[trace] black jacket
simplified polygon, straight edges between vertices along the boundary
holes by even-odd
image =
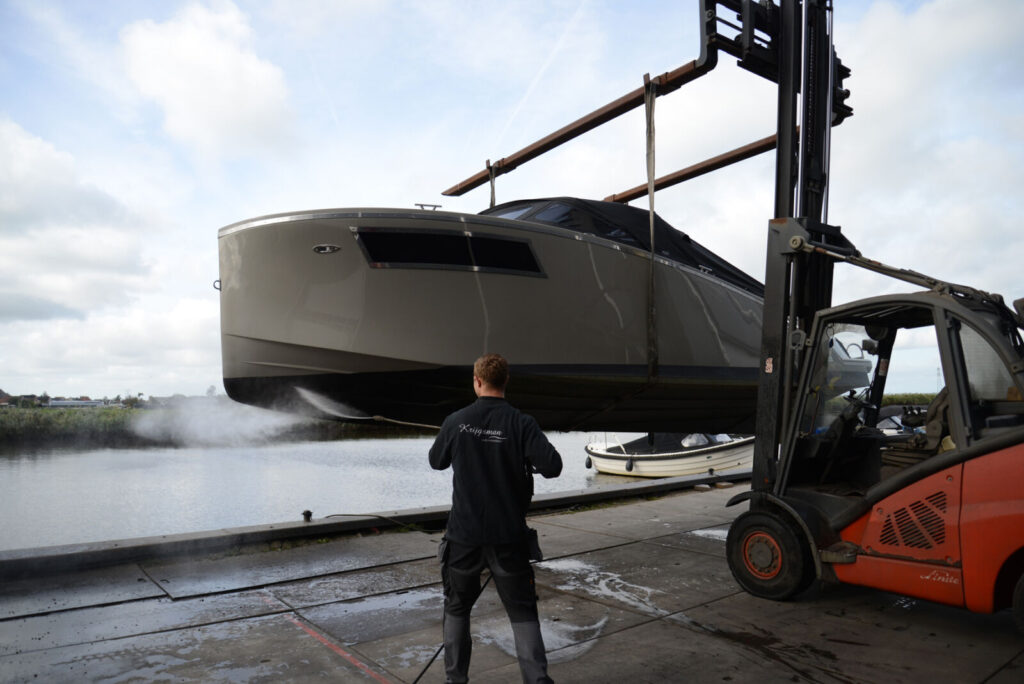
[[[453,469],[453,499],[446,534],[452,541],[469,545],[494,545],[522,542],[526,537],[525,516],[532,493],[532,477],[528,475],[527,468],[548,478],[558,477],[562,468],[561,458],[532,417],[522,413],[499,397],[480,397],[472,404],[448,416],[428,454],[431,467],[440,471],[451,465]]]

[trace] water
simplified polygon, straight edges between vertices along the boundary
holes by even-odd
[[[302,510],[312,510],[314,518],[450,504],[452,471],[432,471],[426,460],[432,437],[394,439],[365,439],[244,446],[152,449],[114,449],[0,456],[0,550],[192,532],[302,520]],[[553,480],[535,477],[537,494],[564,491],[631,479],[599,474],[584,467],[586,442],[605,438],[605,434],[551,433],[549,438],[563,456],[563,475]]]

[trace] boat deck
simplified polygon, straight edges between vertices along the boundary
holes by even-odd
[[[852,586],[815,588],[793,602],[777,603],[755,598],[738,589],[723,557],[728,522],[744,507],[725,509],[725,501],[746,486],[722,484],[532,518],[548,559],[536,566],[542,625],[555,682],[661,682],[671,681],[1015,683],[1024,678],[1024,638],[1015,631],[1010,614],[982,615]],[[0,586],[0,680],[7,682],[168,681],[182,682],[331,681],[413,682],[441,641],[441,593],[435,556],[439,531],[367,532],[309,543],[267,543],[235,551],[140,561],[5,581]],[[511,631],[493,587],[488,586],[473,613],[474,650],[471,673],[475,681],[520,682],[512,652]],[[440,657],[420,681],[444,682]]]

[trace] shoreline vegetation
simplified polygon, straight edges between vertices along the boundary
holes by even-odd
[[[217,446],[241,446],[258,444],[355,439],[411,437],[435,434],[431,431],[381,423],[346,423],[280,414],[235,403],[225,397],[185,399],[169,406],[157,408],[90,407],[86,408],[11,408],[0,410],[0,453],[31,450]],[[935,394],[900,394],[887,396],[884,405],[927,405]]]
[[[218,414],[216,406],[193,406],[185,412],[181,407],[161,408],[127,408],[105,407],[69,408],[13,408],[0,410],[0,454],[26,450],[183,447],[202,446],[241,446],[254,444],[418,436],[428,433],[421,430],[391,425],[351,423],[274,414],[247,407],[233,408],[226,415]]]

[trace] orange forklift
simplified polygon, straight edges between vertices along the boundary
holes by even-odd
[[[840,83],[850,72],[837,60],[831,39],[831,3],[827,0],[781,0],[781,4],[738,2],[737,18],[767,37],[767,65],[760,74],[779,83],[775,216],[769,224],[755,454],[751,490],[731,499],[729,506],[748,501],[749,509],[733,521],[727,540],[727,560],[737,583],[754,596],[783,601],[808,588],[815,579],[855,584],[988,613],[1011,606],[1017,626],[1024,628],[1024,298],[1008,309],[1000,296],[885,265],[862,257],[836,226],[827,225],[829,130],[852,112]],[[874,297],[832,307],[831,301],[833,265],[844,262],[922,287],[920,292]],[[923,380],[934,384],[935,396],[927,406],[883,410],[888,395]]]

